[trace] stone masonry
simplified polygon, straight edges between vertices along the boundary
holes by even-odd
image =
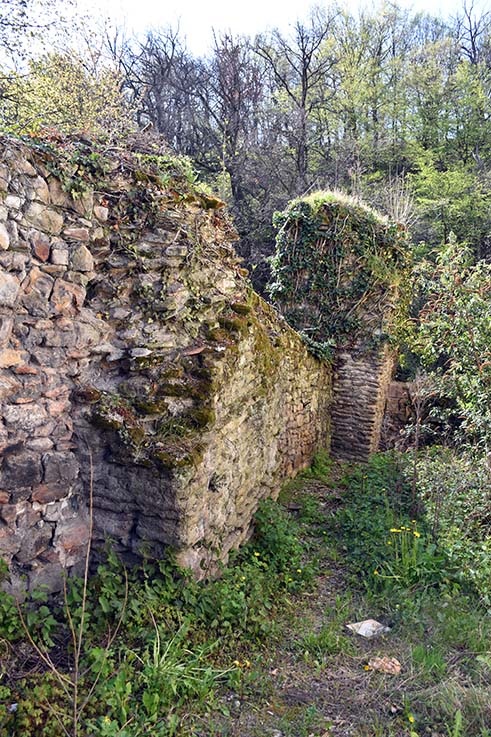
[[[60,587],[62,573],[83,561],[89,538],[89,506],[93,504],[93,541],[96,548],[109,539],[126,558],[136,561],[142,555],[160,556],[171,545],[180,561],[201,576],[249,536],[252,517],[261,498],[276,495],[282,482],[308,464],[317,449],[328,446],[332,371],[309,355],[297,334],[253,292],[231,245],[236,237],[218,201],[180,182],[163,185],[155,174],[140,171],[139,158],[112,156],[100,185],[68,182],[59,173],[53,153],[10,139],[0,140],[0,555],[9,566],[11,588]]]
[[[342,460],[366,461],[370,454],[378,449],[381,436],[387,394],[394,368],[394,356],[386,346],[377,350],[365,351],[359,354],[355,351],[339,350],[336,356],[333,385],[332,428],[331,450],[334,456]]]

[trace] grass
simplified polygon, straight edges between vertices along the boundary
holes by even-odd
[[[281,503],[265,502],[258,513],[255,536],[233,559],[219,580],[198,584],[169,561],[145,562],[141,572],[127,575],[113,555],[89,582],[80,661],[80,698],[88,703],[75,732],[66,695],[53,674],[40,663],[26,638],[15,610],[5,598],[0,609],[0,737],[90,737],[96,734],[105,737],[257,737],[281,732],[284,737],[375,737],[424,737],[490,737],[491,711],[491,624],[473,584],[466,586],[428,531],[424,517],[416,520],[407,512],[412,501],[402,479],[400,458],[386,453],[362,467],[335,466],[324,456],[282,493]],[[25,604],[24,617],[32,636],[49,654],[64,677],[70,679],[73,656],[66,611],[79,623],[83,583],[72,581],[64,601],[50,602],[41,594]],[[368,641],[347,632],[346,623],[372,617],[392,627],[389,635]],[[400,676],[390,676],[367,668],[371,656],[397,657],[402,666]]]

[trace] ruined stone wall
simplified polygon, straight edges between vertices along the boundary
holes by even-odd
[[[316,450],[329,444],[330,369],[310,356],[295,333],[252,290],[230,244],[236,238],[217,200],[190,187],[185,181],[140,168],[140,159],[127,155],[104,162],[105,180],[96,185],[61,176],[55,153],[4,138],[0,144],[0,556],[8,563],[13,587],[59,586],[62,571],[83,560],[89,536],[89,501],[93,502],[94,544],[103,544],[108,537],[129,559],[145,554],[160,556],[169,544],[177,551],[180,561],[199,573],[210,568],[249,535],[251,518],[260,499],[277,493],[283,480],[308,464]]]
[[[364,461],[379,448],[387,395],[394,368],[394,357],[386,346],[378,351],[364,352],[360,354],[355,351],[338,351],[334,368],[331,451],[335,457],[344,460]]]
[[[394,448],[404,449],[407,447],[408,439],[404,432],[413,417],[414,411],[411,398],[413,386],[412,382],[394,381],[389,384],[384,415],[380,445],[383,450]]]
[[[379,446],[386,396],[393,369],[393,358],[387,346],[400,301],[400,286],[407,276],[408,260],[407,234],[404,227],[387,219],[362,203],[336,192],[319,191],[292,201],[284,211],[276,215],[277,246],[272,265],[273,280],[270,286],[270,293],[287,321],[300,332],[313,352],[331,361],[334,365],[331,451],[334,457],[345,460],[365,461]]]

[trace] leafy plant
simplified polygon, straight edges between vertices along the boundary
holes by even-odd
[[[300,332],[311,351],[320,357],[330,358],[335,345],[346,343],[372,348],[387,339],[386,333],[393,307],[392,303],[407,267],[406,234],[402,227],[387,222],[375,212],[355,201],[337,193],[317,192],[307,197],[294,200],[284,212],[275,214],[274,222],[278,231],[275,256],[271,260],[273,279],[268,290],[290,324]]]

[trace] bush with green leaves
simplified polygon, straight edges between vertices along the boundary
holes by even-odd
[[[419,454],[417,465],[418,493],[423,505],[426,524],[446,556],[459,581],[464,585],[471,585],[475,587],[486,606],[491,607],[491,470],[489,466],[489,459],[476,452],[464,451],[457,452],[449,448],[435,447]],[[406,469],[405,473],[409,475],[410,471]]]
[[[485,450],[491,446],[491,264],[483,261],[473,264],[471,251],[452,237],[446,245],[440,249],[434,262],[426,260],[418,265],[416,281],[425,302],[420,310],[416,326],[410,332],[409,343],[435,381],[435,385],[442,397],[450,399],[456,405],[465,442],[479,445]]]

